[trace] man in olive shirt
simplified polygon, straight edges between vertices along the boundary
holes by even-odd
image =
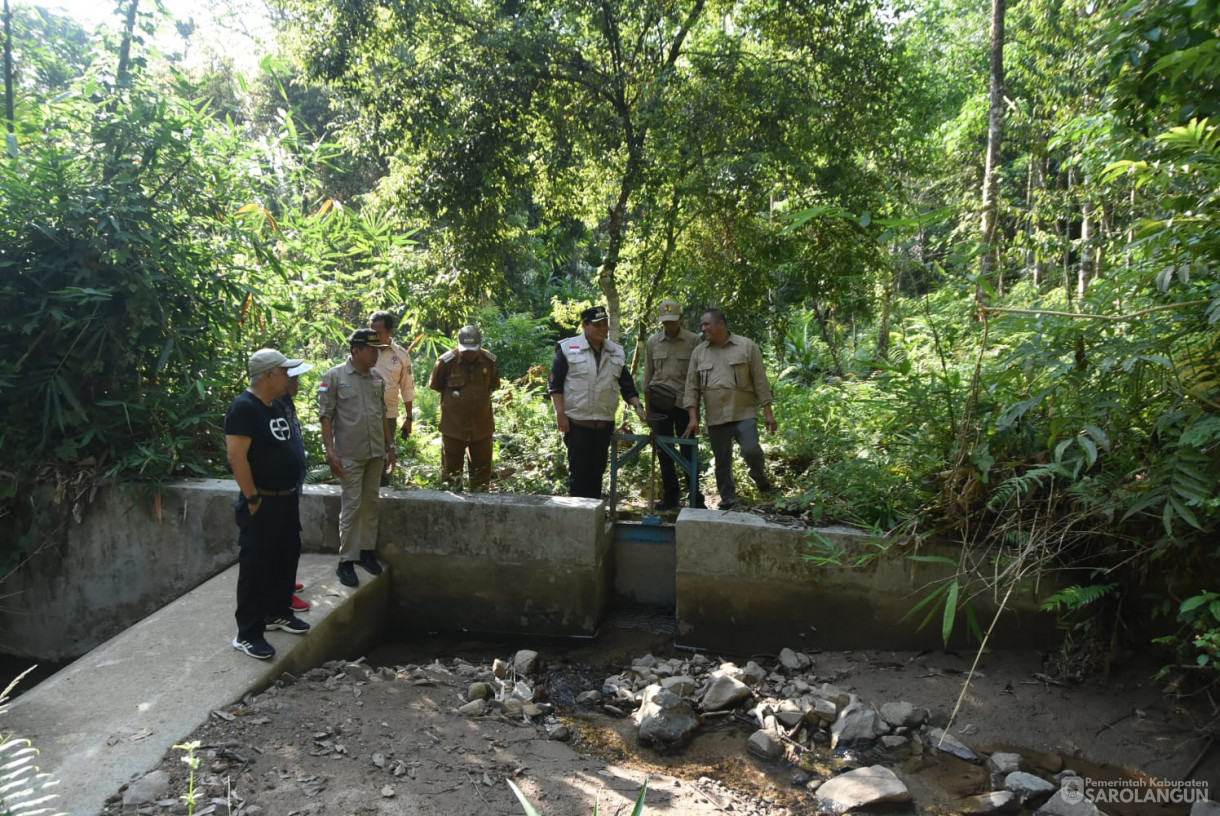
[[[343,585],[354,587],[359,583],[353,566],[358,563],[374,576],[383,571],[373,552],[377,542],[380,476],[392,468],[396,460],[393,423],[387,418],[384,398],[385,382],[374,368],[383,345],[374,329],[358,329],[348,337],[350,356],[346,362],[329,370],[323,375],[318,388],[318,401],[324,447],[331,471],[341,479],[342,498],[339,525],[339,562],[337,573]]]
[[[485,490],[490,482],[493,447],[494,421],[490,396],[501,384],[496,356],[481,347],[481,332],[476,326],[465,326],[459,331],[457,348],[443,355],[438,359],[432,372],[429,387],[441,394],[442,477],[453,489],[460,491],[464,460],[469,456],[470,486],[472,491]]]
[[[723,311],[711,308],[702,315],[701,327],[705,340],[693,351],[687,376],[684,402],[689,412],[689,424],[684,436],[695,438],[699,429],[699,401],[703,399],[710,443],[715,461],[714,469],[720,500],[719,509],[730,509],[738,503],[732,470],[732,443],[737,441],[751,477],[761,492],[770,493],[776,490],[766,475],[764,456],[759,440],[757,414],[761,406],[767,431],[773,434],[778,427],[772,411],[772,391],[765,372],[760,348],[753,341],[730,332]]]
[[[693,350],[700,341],[697,334],[681,327],[681,307],[674,299],[663,300],[658,309],[658,319],[664,329],[647,339],[643,383],[644,392],[650,423],[654,432],[662,436],[683,436],[689,421],[688,412],[682,406],[688,368]],[[656,509],[662,511],[676,509],[680,504],[679,482],[674,461],[667,452],[657,450],[662,475],[663,495]],[[702,496],[697,496],[695,506],[702,506]],[[688,449],[681,448],[682,455],[689,459]],[[687,476],[687,494],[690,486]]]

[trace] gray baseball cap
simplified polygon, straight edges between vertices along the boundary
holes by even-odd
[[[291,359],[278,350],[263,347],[251,355],[248,364],[248,373],[252,377],[279,367],[291,369],[302,365],[303,359]]]

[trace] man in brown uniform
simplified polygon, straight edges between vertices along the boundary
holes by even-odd
[[[658,309],[658,319],[664,329],[647,339],[643,386],[650,423],[654,432],[662,436],[683,436],[689,421],[688,412],[683,408],[686,379],[692,352],[700,341],[699,336],[681,326],[681,307],[674,299],[663,300]],[[662,511],[676,509],[680,504],[679,482],[674,461],[668,453],[658,450],[657,455],[662,475],[663,495],[656,509]],[[702,506],[702,497],[697,494],[694,506]],[[691,458],[686,448],[681,448],[684,458]],[[690,484],[687,476],[688,495]]]
[[[710,443],[715,461],[714,469],[720,500],[719,508],[728,510],[737,504],[736,488],[732,471],[732,444],[737,441],[751,477],[761,492],[770,493],[776,490],[766,475],[764,456],[759,440],[757,416],[761,406],[767,431],[773,434],[778,427],[772,411],[772,392],[764,367],[760,349],[752,340],[730,333],[723,311],[711,308],[702,316],[701,327],[705,340],[693,351],[687,376],[684,402],[689,412],[689,424],[684,436],[695,438],[699,429],[699,401],[704,401]]]
[[[472,491],[485,490],[490,482],[493,447],[494,422],[490,394],[500,386],[499,368],[495,355],[481,348],[481,332],[476,326],[465,326],[459,332],[456,350],[450,351],[438,359],[432,372],[429,387],[441,394],[442,478],[452,489],[460,491],[464,459],[469,456],[470,486]]]
[[[327,371],[322,378],[317,391],[322,434],[327,460],[333,473],[341,479],[342,497],[339,524],[339,562],[337,573],[343,585],[354,587],[359,584],[353,565],[358,563],[372,575],[381,574],[382,568],[373,553],[377,542],[380,476],[391,469],[396,459],[393,423],[387,418],[384,397],[385,382],[375,368],[382,345],[375,329],[357,329],[348,338],[350,353],[348,361]]]

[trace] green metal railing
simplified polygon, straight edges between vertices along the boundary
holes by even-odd
[[[687,477],[689,488],[688,506],[696,507],[699,488],[698,467],[698,440],[671,436],[631,434],[616,434],[612,436],[610,464],[610,510],[612,514],[616,512],[618,495],[617,491],[619,470],[637,458],[646,447],[651,448],[654,441],[663,455],[668,455]],[[620,452],[619,441],[632,443],[626,451]],[[689,458],[683,455],[682,447],[690,448]]]

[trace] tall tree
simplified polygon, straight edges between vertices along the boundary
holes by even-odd
[[[310,70],[333,85],[339,98],[358,111],[364,141],[392,156],[392,172],[377,193],[393,210],[422,212],[421,252],[436,265],[429,284],[440,277],[470,300],[494,291],[519,290],[509,271],[554,266],[536,257],[564,224],[582,224],[587,231],[580,259],[610,307],[616,332],[624,313],[640,315],[657,268],[640,266],[684,257],[687,269],[705,259],[676,239],[696,219],[718,250],[712,265],[721,289],[769,294],[775,282],[755,280],[772,265],[735,252],[735,229],[750,232],[776,191],[820,199],[841,194],[863,177],[867,210],[878,184],[858,167],[878,161],[893,79],[888,69],[884,22],[871,0],[793,6],[768,0],[721,2],[711,14],[707,0],[568,0],[558,3],[407,2],[373,13],[359,2],[338,7],[316,0],[291,0]],[[766,241],[749,245],[765,254]],[[667,241],[671,215],[675,231]]]
[[[1006,0],[992,0],[991,27],[989,61],[989,107],[987,148],[982,191],[982,232],[983,252],[980,262],[980,276],[983,281],[992,281],[999,268],[999,255],[997,226],[999,218],[998,172],[1004,129],[1004,68],[1003,61]],[[976,290],[980,303],[983,299],[983,290],[981,286]]]

